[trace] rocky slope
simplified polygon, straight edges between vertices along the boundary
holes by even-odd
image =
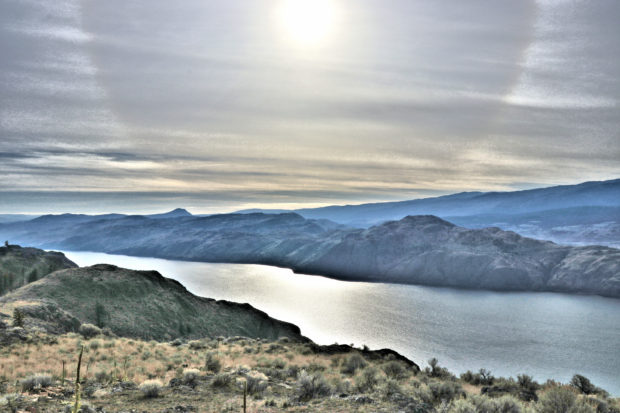
[[[55,272],[40,280],[22,287],[0,298],[0,312],[11,313],[14,308],[19,308],[26,316],[26,324],[37,326],[54,333],[77,331],[81,323],[95,323],[108,328],[118,335],[146,339],[169,340],[177,337],[192,338],[227,336],[243,336],[257,338],[275,339],[285,337],[302,340],[299,328],[291,324],[276,320],[247,304],[240,304],[198,297],[190,293],[177,281],[165,278],[155,271],[133,271],[105,264],[88,267],[74,268]]]
[[[68,259],[61,252],[49,252],[34,248],[23,248],[17,245],[0,246],[0,296],[15,289],[44,277],[50,273],[57,270],[77,267],[77,265]]]

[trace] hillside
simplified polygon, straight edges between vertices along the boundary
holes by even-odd
[[[34,248],[23,248],[17,245],[0,246],[0,296],[15,289],[44,277],[50,273],[57,270],[77,267],[77,265],[68,259],[61,252],[49,252]]]
[[[467,288],[532,291],[555,291],[589,293],[620,297],[620,250],[606,247],[595,246],[585,247],[569,247],[523,237],[515,233],[493,228],[473,230],[457,226],[433,216],[415,216],[350,233],[339,242],[314,259],[302,261],[295,270],[327,275],[342,279],[394,282]]]
[[[388,350],[375,351],[342,345],[321,346],[287,340],[269,341],[238,337],[167,343],[100,336],[86,340],[75,333],[51,337],[44,335],[33,336],[26,345],[19,343],[0,348],[0,355],[4,368],[4,396],[0,395],[0,409],[12,411],[60,412],[74,403],[74,386],[78,349],[84,346],[81,374],[81,412],[123,412],[182,413],[199,412],[302,413],[395,413],[472,413],[476,412],[509,413],[533,412],[620,413],[620,400],[615,399],[583,376],[575,375],[569,385],[554,382],[538,383],[530,376],[521,373],[517,378],[495,377],[490,371],[466,372],[457,377],[432,359],[424,369]],[[244,407],[244,386],[247,394]]]
[[[620,250],[601,246],[578,247],[564,246],[528,238],[497,228],[467,229],[433,216],[412,216],[364,229],[354,229],[322,220],[310,220],[293,213],[275,215],[255,213],[153,219],[142,216],[89,220],[81,216],[48,216],[27,222],[0,226],[0,235],[9,230],[12,238],[46,248],[89,251],[195,261],[268,264],[291,268],[298,272],[323,275],[341,279],[405,283],[466,288],[529,291],[557,291],[598,294],[620,298]]]
[[[179,337],[209,337],[242,335],[247,337],[273,339],[284,336],[302,340],[298,327],[274,319],[247,304],[240,304],[198,297],[190,293],[178,282],[165,278],[155,271],[134,271],[104,264],[89,267],[73,268],[55,272],[36,282],[31,283],[0,298],[0,311],[9,314],[18,306],[26,316],[26,325],[35,325],[54,333],[77,331],[81,323],[91,323],[106,327],[117,335],[150,339],[167,340]]]

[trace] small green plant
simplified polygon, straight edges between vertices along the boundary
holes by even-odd
[[[342,373],[350,375],[354,375],[358,369],[361,369],[367,366],[367,363],[363,357],[359,353],[354,353],[345,358],[342,364],[341,371]]]
[[[24,326],[24,318],[25,318],[24,314],[19,308],[15,308],[13,312],[13,316],[12,325],[15,327],[19,327],[23,328]]]
[[[79,331],[79,332],[85,339],[89,339],[94,337],[100,335],[102,331],[101,330],[100,328],[92,324],[88,323],[85,323],[80,326]]]
[[[184,370],[182,380],[184,384],[190,386],[194,387],[197,383],[198,379],[200,375],[200,371],[197,369],[190,368]]]
[[[38,388],[43,388],[51,386],[52,382],[52,375],[43,373],[37,373],[39,374],[34,374],[23,379],[20,383],[22,391],[30,391],[34,390]]]
[[[219,359],[216,354],[217,353],[212,352],[208,352],[206,355],[205,360],[205,368],[206,370],[214,373],[218,373],[221,369],[221,363]]]
[[[379,382],[379,373],[378,369],[372,366],[363,369],[360,375],[356,379],[356,386],[359,391],[363,393],[371,391],[376,387]]]
[[[232,384],[233,378],[228,374],[225,373],[215,374],[211,383],[212,386],[221,388],[228,387]]]
[[[139,388],[146,398],[154,398],[159,396],[163,388],[163,384],[158,380],[147,380],[140,384]]]
[[[388,377],[397,380],[403,379],[407,375],[407,371],[401,362],[393,360],[386,363],[382,366],[382,369]]]
[[[297,392],[298,396],[301,401],[307,401],[319,397],[324,397],[329,396],[332,392],[332,388],[325,378],[320,373],[310,374],[303,370],[299,375],[297,382]]]

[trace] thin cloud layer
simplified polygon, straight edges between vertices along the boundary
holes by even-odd
[[[277,207],[403,199],[467,190],[505,190],[617,177],[620,171],[620,118],[617,113],[620,96],[620,28],[617,24],[620,6],[616,1],[584,2],[575,0],[431,2],[331,0],[333,26],[319,42],[296,42],[279,15],[283,1],[187,1],[180,5],[165,1],[6,0],[0,7],[0,161],[2,212],[91,211],[147,212],[184,205],[196,212],[214,212],[254,206]]]

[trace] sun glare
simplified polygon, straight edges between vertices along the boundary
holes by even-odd
[[[334,28],[335,12],[335,8],[332,0],[284,0],[279,11],[279,19],[289,37],[298,44],[307,45],[317,45],[323,42]]]

